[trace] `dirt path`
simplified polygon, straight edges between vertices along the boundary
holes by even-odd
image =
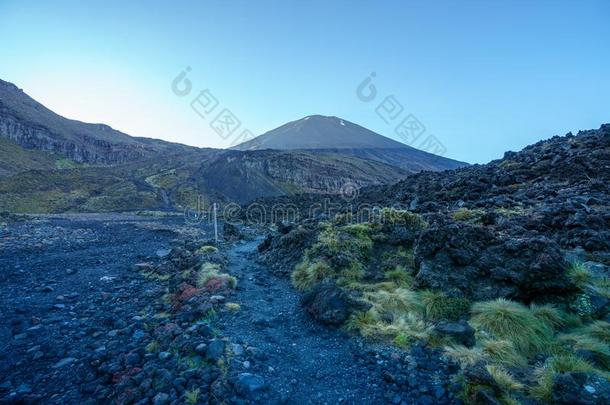
[[[223,323],[222,334],[257,349],[258,357],[248,369],[238,362],[233,363],[237,366],[237,372],[248,372],[257,374],[263,377],[268,388],[265,399],[271,402],[308,403],[319,403],[330,404],[343,402],[354,403],[383,403],[383,380],[379,374],[370,370],[358,357],[362,350],[354,340],[335,330],[317,325],[304,314],[299,304],[299,296],[287,281],[274,277],[263,267],[253,262],[258,240],[237,245],[229,253],[229,271],[239,279],[239,290],[233,299],[241,305],[241,310],[235,316],[226,318]]]
[[[241,305],[241,310],[233,316],[224,317],[221,323],[222,334],[245,347],[254,347],[250,351],[254,353],[245,363],[239,358],[233,358],[230,372],[234,381],[241,373],[250,373],[263,378],[267,389],[247,398],[253,402],[304,404],[325,404],[348,403],[366,404],[389,403],[419,403],[423,404],[442,403],[456,403],[455,398],[449,392],[450,379],[446,363],[439,359],[438,353],[416,347],[409,354],[392,348],[372,346],[339,330],[317,324],[306,315],[299,303],[300,297],[287,280],[276,277],[265,267],[256,263],[257,246],[261,239],[238,244],[229,250],[229,271],[239,279],[239,289],[232,299]]]

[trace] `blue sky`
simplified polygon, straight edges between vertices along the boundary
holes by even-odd
[[[610,1],[261,1],[147,2],[0,1],[0,78],[13,82],[54,111],[67,117],[92,122],[103,122],[132,135],[160,138],[200,146],[227,147],[233,138],[222,139],[209,125],[215,113],[228,108],[242,123],[236,133],[246,128],[257,135],[284,123],[311,114],[336,115],[393,138],[396,121],[385,122],[375,111],[380,101],[391,95],[404,107],[398,120],[411,113],[427,128],[424,136],[433,135],[446,147],[446,156],[470,162],[482,163],[501,156],[505,150],[517,150],[541,139],[579,129],[591,129],[610,121]],[[202,119],[189,105],[204,88],[217,100],[216,109]],[[376,74],[373,83],[379,94],[375,100],[363,103],[356,95],[356,88],[372,71]],[[172,80],[189,65],[192,90],[187,96],[178,96],[171,91]]]

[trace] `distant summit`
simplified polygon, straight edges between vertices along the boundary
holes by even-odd
[[[381,135],[344,119],[332,116],[312,115],[287,123],[256,138],[236,146],[234,149],[243,150],[277,149],[281,150],[300,149],[359,149],[363,148],[388,149],[406,148],[413,149],[408,146]]]
[[[347,120],[333,116],[311,115],[298,120],[290,122],[248,141],[234,147],[233,149],[245,151],[270,149],[281,150],[320,150],[329,151],[371,160],[398,167],[412,173],[427,170],[435,171],[460,168],[468,164],[422,151],[381,135]]]

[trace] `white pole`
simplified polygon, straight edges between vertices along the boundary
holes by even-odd
[[[216,203],[213,203],[213,207],[214,223],[215,241],[217,245],[218,243],[218,235],[217,216],[217,207]]]

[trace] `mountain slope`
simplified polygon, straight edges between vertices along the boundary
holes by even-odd
[[[346,185],[358,187],[395,182],[407,176],[408,172],[396,167],[370,160],[328,152],[263,150],[246,152],[230,151],[203,163],[195,177],[199,179],[198,188],[233,201],[244,203],[263,196],[276,196],[307,192],[322,193],[337,193]]]
[[[231,150],[203,149],[151,139],[133,137],[101,124],[90,124],[64,118],[32,99],[15,85],[0,80],[0,210],[28,212],[103,211],[150,209],[178,209],[195,204],[200,196],[209,201],[246,203],[259,197],[280,196],[311,192],[337,194],[344,186],[359,187],[393,183],[419,171],[451,169],[464,164],[411,148],[344,120],[332,117],[314,116],[285,125],[257,139],[292,140],[279,146],[281,150]]]
[[[26,149],[35,149],[55,153],[77,162],[81,162],[101,164],[111,164],[127,162],[147,157],[170,150],[187,150],[195,148],[153,139],[132,137],[103,124],[91,124],[65,118],[53,112],[27,95],[14,84],[0,80],[0,136],[14,141]]]
[[[377,161],[399,167],[413,173],[423,170],[431,170],[435,171],[460,168],[468,164],[449,159],[416,149],[378,134],[361,126],[340,118],[317,115],[312,115],[296,121],[290,122],[233,148],[237,150],[260,150],[265,149],[288,150],[323,150]]]

